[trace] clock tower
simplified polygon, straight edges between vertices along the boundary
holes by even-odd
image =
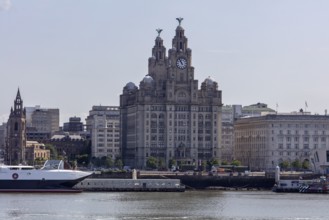
[[[201,89],[198,88],[198,80],[194,79],[194,68],[192,64],[192,51],[188,46],[188,41],[184,29],[181,25],[183,18],[177,18],[178,23],[172,43],[167,55],[161,35],[162,29],[157,29],[158,35],[155,40],[155,44],[152,49],[152,55],[148,60],[148,73],[139,84],[139,88],[132,82],[127,83],[120,98],[121,123],[121,144],[124,164],[136,168],[146,168],[148,158],[153,157],[158,161],[160,168],[169,168],[174,162],[181,167],[197,168],[202,162],[220,158],[221,128],[221,92],[218,88],[218,84],[209,77],[201,85]]]

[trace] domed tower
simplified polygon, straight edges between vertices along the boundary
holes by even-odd
[[[199,92],[199,101],[206,103],[216,104],[221,105],[221,91],[218,90],[218,84],[219,83],[215,82],[210,76],[204,80],[201,85],[201,89]]]
[[[166,49],[163,44],[163,40],[160,35],[163,30],[161,29],[156,29],[156,30],[158,34],[155,40],[155,44],[152,49],[152,55],[149,59],[148,66],[148,73],[149,77],[152,77],[154,85],[156,92],[154,93],[158,96],[164,96],[165,83],[167,74],[167,71],[168,59],[166,55]]]
[[[7,140],[5,156],[6,162],[8,164],[14,164],[25,163],[25,159],[26,137],[26,112],[24,107],[23,109],[23,101],[21,97],[19,88],[16,97],[14,101],[14,108],[11,108],[11,112],[8,120],[7,127]]]
[[[168,58],[161,36],[162,29],[157,29],[158,34],[153,47],[151,56],[148,60],[148,74],[140,81],[139,88],[133,92],[127,84],[120,97],[121,125],[121,145],[124,164],[136,168],[146,168],[148,158],[153,157],[162,162],[164,168],[169,168],[170,161],[175,161],[182,166],[193,166],[197,168],[200,163],[211,159],[219,159],[221,115],[221,93],[218,89],[218,84],[209,78],[202,83],[200,91],[198,87],[198,80],[194,79],[194,68],[192,64],[192,51],[188,46],[188,39],[185,35],[185,31],[182,25],[183,18],[177,18],[178,24],[175,30],[175,34],[172,40],[172,47],[168,52]]]

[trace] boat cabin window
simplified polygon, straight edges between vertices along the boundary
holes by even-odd
[[[64,169],[64,164],[62,160],[47,160],[44,165],[41,169],[47,170],[52,169]]]
[[[33,170],[35,168],[31,167],[22,167],[21,170]]]

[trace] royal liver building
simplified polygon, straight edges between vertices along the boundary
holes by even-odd
[[[151,156],[157,158],[165,167],[169,166],[170,161],[175,160],[179,166],[187,165],[197,167],[203,161],[220,158],[221,128],[221,108],[222,104],[221,93],[216,82],[208,77],[201,85],[201,89],[198,88],[198,80],[194,79],[194,68],[192,64],[192,51],[188,46],[188,40],[185,36],[185,31],[181,25],[183,18],[177,18],[179,24],[176,29],[171,48],[168,52],[168,57],[161,36],[160,38],[161,29],[157,29],[158,35],[155,40],[155,44],[148,62],[148,73],[139,84],[139,88],[132,82],[127,83],[120,98],[121,119],[121,143],[123,160],[125,165],[137,168],[145,168],[147,159]]]

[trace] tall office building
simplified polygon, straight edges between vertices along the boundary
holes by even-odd
[[[46,140],[50,139],[52,135],[54,135],[55,132],[59,131],[59,109],[45,108],[41,108],[40,106],[37,106],[33,107],[26,107],[26,118],[27,132],[27,136],[28,140]]]
[[[91,151],[92,157],[100,158],[105,156],[110,157],[114,160],[121,155],[120,146],[119,141],[120,143],[120,126],[119,113],[120,115],[119,107],[113,106],[93,106],[91,111],[89,111],[89,115],[86,119],[86,124],[87,130],[91,135]]]
[[[220,159],[221,129],[221,109],[222,103],[221,92],[218,88],[218,84],[209,77],[201,85],[201,89],[198,88],[198,81],[194,77],[194,68],[192,64],[192,51],[188,46],[188,40],[185,35],[185,31],[181,25],[183,18],[177,18],[179,24],[176,29],[171,48],[166,56],[166,49],[163,44],[163,40],[160,36],[162,29],[157,29],[158,35],[155,40],[155,44],[152,50],[152,55],[148,61],[148,73],[139,84],[139,88],[132,82],[127,83],[120,98],[121,145],[124,165],[140,168],[145,168],[147,159],[151,156],[163,161],[167,168],[170,160],[175,160],[180,165],[196,166],[205,160]]]

